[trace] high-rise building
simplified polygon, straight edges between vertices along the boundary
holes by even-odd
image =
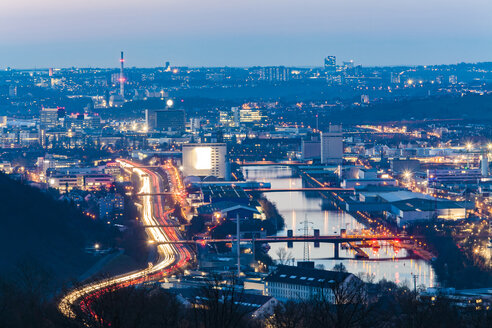
[[[271,67],[262,67],[261,71],[260,72],[260,80],[273,82],[280,81],[285,81],[289,80],[290,76],[290,70],[287,68],[283,66],[273,66]]]
[[[341,164],[343,160],[343,144],[342,125],[334,125],[330,124],[328,132],[321,132],[321,163],[326,164]]]
[[[169,108],[167,109],[155,110],[151,110],[147,109],[145,112],[146,118],[146,123],[149,130],[163,131],[170,132],[176,132],[181,133],[185,131],[185,111],[181,109],[173,109]]]
[[[488,156],[487,154],[482,154],[481,157],[481,168],[482,176],[484,177],[488,177],[489,173]]]
[[[221,179],[227,178],[227,162],[226,158],[227,152],[227,147],[225,143],[191,143],[189,144],[184,144],[182,148],[183,160],[183,172],[185,176],[198,176],[203,177],[210,176],[214,176]]]
[[[64,108],[43,108],[40,112],[39,114],[40,118],[40,127],[43,129],[51,129],[59,125],[59,118],[61,114],[62,110],[64,113]]]
[[[326,56],[324,60],[324,67],[325,71],[330,72],[335,72],[336,70],[336,56]]]

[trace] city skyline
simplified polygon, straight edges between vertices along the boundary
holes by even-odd
[[[57,0],[49,0],[40,4],[30,0],[0,3],[0,30],[4,36],[0,44],[0,68],[69,67],[115,67],[116,52],[125,50],[129,66],[144,67],[162,66],[165,60],[179,66],[265,66],[274,65],[297,66],[321,66],[325,55],[335,55],[341,60],[352,60],[365,66],[425,65],[488,61],[492,46],[492,25],[487,14],[492,8],[492,4],[484,0],[473,0],[469,3],[434,1],[428,4],[421,0],[404,4],[383,0],[376,4],[358,0],[347,3],[310,0],[302,4],[275,0],[265,3],[258,1],[225,5],[223,1],[196,2],[192,0],[178,3],[150,0],[137,4],[126,1],[107,1],[101,4],[94,1],[67,5]],[[42,8],[50,8],[49,13]]]
[[[89,327],[305,328],[346,327],[492,327],[492,0],[404,0],[246,0],[1,0],[0,5],[0,287],[0,327],[23,328]]]

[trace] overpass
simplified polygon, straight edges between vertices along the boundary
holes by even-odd
[[[263,192],[261,193],[270,192],[288,192],[303,191],[301,192],[310,191],[324,191],[328,192],[333,191],[341,192],[344,191],[348,191],[353,192],[355,188],[351,188],[329,187],[315,187],[311,188],[306,188],[256,188],[252,188],[244,189],[245,192]]]
[[[155,193],[137,193],[136,196],[156,196],[169,195],[173,195],[176,193],[170,192],[159,192]]]
[[[159,228],[174,227],[178,227],[178,228],[182,225],[178,224],[152,224],[150,225],[142,225],[143,228]]]
[[[143,166],[133,167],[129,167],[126,169],[130,169],[132,171],[140,169],[157,169],[161,167],[162,166],[154,165],[149,165],[145,166],[141,165]]]
[[[241,166],[276,166],[274,165],[283,166],[305,166],[310,164],[311,163],[292,161],[277,162],[273,161],[260,161],[244,162],[236,161],[235,163]]]

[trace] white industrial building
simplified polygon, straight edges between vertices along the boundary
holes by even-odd
[[[183,144],[182,150],[183,158],[183,172],[185,176],[198,176],[202,177],[213,176],[223,179],[227,178],[227,147],[225,143],[190,143],[188,144]]]
[[[343,160],[343,144],[342,125],[332,125],[330,124],[328,132],[321,132],[321,164],[341,164]]]
[[[285,300],[306,301],[318,298],[322,298],[329,302],[334,302],[334,288],[343,289],[347,291],[353,288],[360,288],[362,283],[357,277],[350,273],[344,272],[322,270],[290,266],[280,265],[265,278],[265,294],[274,297],[279,300]]]

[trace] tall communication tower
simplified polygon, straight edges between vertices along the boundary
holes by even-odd
[[[120,64],[121,64],[120,71],[120,75],[119,79],[120,85],[120,95],[123,99],[124,97],[124,85],[125,81],[124,70],[124,53],[125,52],[121,51],[121,55]]]

